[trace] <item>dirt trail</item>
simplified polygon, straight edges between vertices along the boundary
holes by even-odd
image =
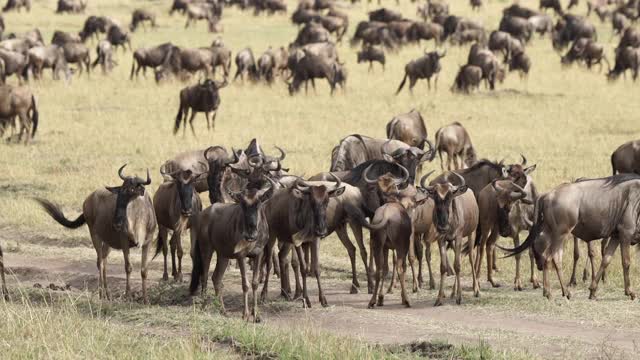
[[[384,298],[386,306],[372,310],[366,308],[370,298],[368,294],[349,295],[345,282],[333,283],[329,281],[325,284],[327,298],[331,306],[325,309],[318,307],[316,292],[312,293],[313,308],[307,309],[295,306],[277,311],[270,310],[264,317],[266,325],[291,327],[309,326],[339,335],[358,337],[368,342],[387,344],[402,344],[420,340],[444,340],[456,344],[478,344],[481,339],[490,343],[492,347],[527,352],[544,358],[575,357],[578,350],[582,358],[599,358],[604,353],[613,353],[618,358],[630,357],[637,351],[636,340],[640,338],[640,331],[597,327],[585,322],[520,316],[516,313],[478,311],[470,307],[452,305],[450,301],[440,307],[433,307],[431,300],[415,301],[412,308],[401,307],[397,293]],[[50,282],[68,284],[77,289],[97,287],[97,275],[95,263],[88,259],[76,260],[54,257],[32,257],[19,253],[12,253],[5,257],[6,264],[17,280],[28,286],[37,282],[46,287]],[[125,275],[119,258],[114,256],[108,267],[110,289],[123,287]],[[241,304],[239,286],[229,286],[225,287],[225,301],[228,310],[239,311]],[[154,261],[150,267],[150,279],[160,278],[161,261]],[[229,268],[227,276],[231,284],[236,282],[237,270]],[[133,272],[134,287],[139,287],[139,272]],[[274,286],[270,291],[270,297],[274,298],[280,290]],[[16,281],[10,276],[10,282]],[[271,283],[278,283],[277,279]]]

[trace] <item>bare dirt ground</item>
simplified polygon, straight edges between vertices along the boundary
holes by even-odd
[[[423,290],[411,296],[413,306],[408,309],[399,304],[399,289],[385,298],[385,306],[371,310],[366,308],[371,295],[364,293],[349,295],[349,281],[331,276],[333,269],[325,270],[323,283],[330,306],[326,308],[319,307],[315,286],[311,286],[312,309],[304,309],[301,302],[286,303],[279,298],[279,280],[274,278],[270,290],[270,304],[262,308],[265,326],[311,327],[335,334],[360,338],[371,343],[390,344],[405,344],[417,341],[443,340],[453,344],[477,344],[483,340],[496,349],[522,352],[540,358],[603,358],[634,358],[638,348],[636,342],[640,337],[640,328],[593,321],[516,311],[510,308],[476,306],[480,300],[471,298],[468,284],[463,284],[463,306],[456,306],[452,300],[440,307],[432,307],[436,291]],[[41,238],[24,242],[17,248],[6,248],[5,261],[10,275],[9,280],[12,285],[49,287],[52,283],[57,290],[70,286],[70,291],[94,290],[98,285],[93,249],[85,246],[79,247],[52,246],[51,241]],[[168,284],[160,282],[162,259],[156,259],[150,266],[150,284],[157,292],[154,302],[186,307],[191,305],[186,289],[189,276],[185,273],[185,283],[175,285],[172,280]],[[239,272],[231,266],[225,277],[225,303],[232,316],[239,316],[242,304],[240,289]],[[109,287],[117,293],[123,289],[125,276],[120,252],[113,252],[108,260]],[[178,300],[162,300],[162,292],[168,286],[182,293]],[[484,287],[482,296],[493,296],[492,291],[513,292],[509,287],[493,290]],[[134,271],[132,277],[134,289],[140,289],[139,271]],[[540,292],[528,289],[523,293],[539,302]],[[139,254],[133,253],[134,269],[139,269]],[[571,302],[557,298],[558,306],[572,306]],[[0,242],[7,243],[0,235]],[[627,306],[638,306],[629,302]],[[190,270],[188,259],[186,269]]]

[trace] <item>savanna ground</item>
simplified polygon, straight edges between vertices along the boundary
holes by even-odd
[[[624,80],[608,84],[603,73],[575,67],[563,70],[548,38],[535,37],[527,50],[534,63],[528,82],[511,73],[495,93],[484,90],[467,97],[448,91],[459,65],[465,64],[468,48],[449,47],[438,82],[438,90],[429,92],[425,83],[419,83],[412,97],[407,91],[394,96],[406,62],[421,55],[425,47],[407,46],[395,54],[387,54],[387,69],[367,73],[367,64],[356,65],[356,49],[341,44],[339,54],[350,70],[347,91],[331,97],[326,83],[318,82],[317,92],[290,97],[283,82],[278,81],[272,86],[235,83],[221,91],[222,101],[215,132],[207,132],[203,116],[196,119],[198,138],[171,135],[179,91],[185,84],[176,82],[156,85],[152,78],[128,81],[132,53],[117,53],[118,67],[107,78],[98,72],[72,80],[71,85],[46,79],[32,84],[40,108],[41,126],[32,146],[2,145],[0,152],[0,241],[5,251],[11,300],[0,304],[0,352],[3,358],[245,358],[375,358],[423,356],[445,358],[636,358],[640,323],[640,306],[624,297],[619,256],[612,263],[607,284],[601,284],[597,301],[587,300],[587,285],[579,281],[570,301],[560,298],[556,278],[552,277],[556,297],[550,302],[529,286],[522,292],[512,291],[514,261],[499,260],[501,288],[493,289],[483,280],[481,298],[472,298],[466,276],[461,307],[448,300],[444,307],[432,307],[437,292],[423,289],[411,295],[412,309],[402,308],[397,293],[388,297],[384,308],[366,309],[369,294],[349,295],[349,258],[334,234],[322,241],[321,262],[330,308],[303,309],[300,302],[281,301],[275,284],[268,304],[262,307],[263,324],[253,325],[239,321],[242,300],[238,270],[230,268],[224,280],[229,317],[220,316],[215,301],[205,309],[188,297],[186,283],[161,282],[161,259],[151,262],[151,307],[122,299],[101,303],[96,295],[97,277],[94,252],[86,228],[70,232],[53,223],[30,198],[37,195],[60,203],[69,216],[76,216],[85,197],[99,186],[118,184],[117,167],[128,162],[128,174],[152,168],[153,190],[159,184],[159,165],[177,152],[217,144],[240,147],[256,136],[270,152],[276,143],[289,152],[285,164],[293,173],[310,175],[328,169],[330,149],[343,137],[354,132],[383,138],[385,123],[395,114],[415,108],[422,112],[431,135],[442,125],[458,120],[467,128],[481,157],[517,161],[521,152],[539,166],[533,177],[541,190],[578,178],[610,175],[609,155],[620,143],[640,136],[640,85]],[[55,0],[35,0],[31,14],[4,14],[8,31],[24,31],[38,26],[48,42],[54,30],[79,31],[86,15],[108,15],[128,24],[133,7],[151,8],[158,16],[158,30],[133,33],[133,48],[168,42],[192,47],[209,45],[217,35],[208,33],[204,22],[184,31],[183,17],[166,15],[171,1],[92,0],[85,15],[54,16]],[[253,16],[235,9],[224,9],[222,39],[235,53],[249,45],[257,55],[271,46],[288,45],[297,33],[288,16]],[[451,12],[482,20],[488,29],[497,28],[501,11],[509,2],[491,0],[481,11],[472,13],[466,1],[451,1]],[[113,251],[108,267],[110,286],[123,292],[124,276],[121,254]],[[353,27],[376,5],[342,3]],[[607,56],[612,62],[614,45],[609,24],[597,24],[600,41],[606,43]],[[392,2],[383,3],[415,19],[415,4],[403,0],[399,6]],[[571,243],[566,242],[565,278],[570,272]],[[632,282],[637,285],[640,271],[632,265]],[[139,269],[139,254],[133,251],[134,269]],[[134,286],[139,289],[139,274],[134,272]],[[520,3],[536,8],[537,2],[529,0]],[[584,14],[586,6],[582,1],[577,11]],[[440,169],[436,161],[425,169]],[[468,274],[468,264],[463,261],[463,271]],[[289,1],[289,15],[296,5]]]

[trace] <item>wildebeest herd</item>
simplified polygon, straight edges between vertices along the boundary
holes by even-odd
[[[563,183],[547,193],[539,194],[530,175],[537,169],[523,156],[516,164],[479,158],[469,133],[459,121],[440,128],[430,142],[423,116],[415,109],[389,120],[384,139],[355,133],[340,139],[332,151],[329,170],[304,178],[284,166],[286,151],[277,146],[278,156],[266,153],[255,138],[238,150],[221,144],[177,154],[158,169],[164,180],[151,197],[148,188],[152,182],[149,170],[144,178],[125,175],[126,163],[117,170],[122,185],[97,189],[87,197],[76,220],[69,220],[57,205],[47,199],[35,199],[54,220],[68,229],[87,225],[97,256],[100,296],[108,299],[106,260],[111,249],[122,250],[125,259],[126,295],[131,295],[129,249],[141,247],[142,300],[147,304],[147,269],[151,244],[164,259],[163,280],[169,280],[167,256],[171,253],[171,275],[182,282],[182,235],[190,233],[192,268],[189,288],[192,295],[206,293],[210,263],[216,253],[212,282],[224,310],[222,280],[231,260],[235,260],[241,273],[245,319],[258,321],[257,301],[267,301],[272,270],[281,282],[281,295],[288,299],[303,299],[305,306],[311,306],[307,283],[309,273],[316,278],[320,304],[327,305],[320,279],[320,240],[335,232],[349,254],[352,294],[360,290],[356,267],[358,249],[365,270],[371,307],[383,305],[387,279],[401,286],[402,303],[411,306],[406,285],[407,264],[411,270],[411,290],[436,286],[431,264],[431,244],[436,243],[440,257],[440,282],[436,305],[444,304],[446,275],[455,275],[451,293],[459,305],[462,300],[462,256],[469,257],[473,296],[480,296],[480,276],[485,256],[488,282],[499,287],[494,275],[498,236],[514,238],[514,249],[502,249],[516,260],[515,290],[524,289],[520,275],[520,254],[528,249],[531,262],[530,280],[534,288],[539,287],[535,268],[543,272],[544,295],[550,297],[549,270],[556,270],[565,297],[571,297],[562,272],[562,253],[567,235],[588,242],[592,273],[590,297],[595,297],[597,286],[619,245],[622,253],[625,294],[635,299],[629,280],[630,246],[640,242],[640,141],[625,143],[611,155],[613,176]],[[630,69],[635,81],[640,65],[640,32],[633,25],[640,13],[640,1],[615,2],[591,1],[588,6],[602,21],[610,19],[619,40],[612,69],[589,18],[567,13],[558,1],[541,0],[540,9],[553,9],[556,17],[515,4],[505,8],[497,30],[489,32],[474,20],[450,14],[446,1],[429,1],[416,7],[421,20],[411,20],[385,7],[369,13],[369,20],[358,23],[349,44],[363,46],[357,55],[357,63],[384,63],[403,45],[433,40],[437,49],[407,63],[396,93],[409,81],[410,92],[420,78],[436,89],[446,44],[456,46],[470,44],[467,64],[460,66],[450,90],[469,93],[483,82],[493,91],[511,70],[526,76],[533,64],[525,49],[534,35],[549,36],[556,51],[568,49],[560,59],[562,64],[608,65],[607,77],[613,80]],[[203,78],[181,90],[173,134],[189,124],[195,137],[193,122],[196,113],[204,111],[209,129],[215,129],[216,112],[221,104],[220,90],[236,81],[275,83],[279,76],[292,96],[318,79],[326,79],[333,94],[338,86],[345,88],[348,73],[336,50],[348,32],[349,18],[333,0],[302,0],[290,18],[300,31],[290,44],[270,47],[258,56],[249,47],[233,53],[219,37],[205,47],[185,48],[168,42],[134,51],[130,80],[152,68],[157,82]],[[51,69],[53,79],[69,79],[100,65],[106,75],[117,65],[116,48],[130,49],[134,32],[139,28],[157,28],[156,16],[150,10],[136,9],[128,27],[107,16],[89,16],[78,33],[55,31],[50,45],[46,45],[38,29],[24,33],[5,33],[2,20],[0,71],[3,81],[14,74],[20,83],[42,79],[44,69]],[[174,0],[169,11],[186,15],[185,29],[205,19],[211,32],[219,32],[224,7],[253,8],[255,13],[286,13],[287,7],[281,0],[209,1]],[[12,137],[28,142],[35,135],[39,118],[35,95],[27,87],[5,84],[0,87],[0,127],[2,134],[19,120],[20,132]],[[87,1],[59,0],[56,13],[84,13]],[[428,180],[434,171],[424,174],[423,164],[433,161],[438,154],[443,173]],[[2,11],[31,9],[31,1],[8,0]],[[596,271],[594,240],[602,239],[603,259]],[[96,40],[95,61],[85,43]],[[205,208],[199,194],[208,191],[210,206]],[[2,292],[7,296],[1,250]],[[370,231],[369,252],[365,243],[363,229]],[[290,266],[295,274],[295,291],[291,291]],[[428,286],[423,277],[423,258],[427,263]],[[530,232],[523,243],[518,237],[522,231]],[[482,1],[472,0],[471,7],[482,8]],[[576,261],[569,284],[575,283]],[[229,81],[233,62],[237,71]],[[353,243],[346,228],[350,228],[357,246]],[[222,80],[214,80],[220,67]],[[389,275],[389,254],[393,264]]]

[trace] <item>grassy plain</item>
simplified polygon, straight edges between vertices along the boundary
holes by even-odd
[[[533,178],[543,192],[562,182],[578,178],[610,175],[609,155],[620,143],[640,137],[640,87],[628,79],[608,84],[603,73],[576,67],[562,69],[548,38],[535,38],[527,50],[534,64],[527,82],[512,73],[496,92],[484,90],[467,97],[448,91],[459,65],[465,63],[468,47],[448,47],[436,91],[430,91],[420,82],[411,96],[406,89],[398,96],[393,95],[403,75],[404,64],[435,45],[406,46],[395,54],[388,54],[386,71],[367,72],[367,64],[356,65],[356,50],[345,43],[338,50],[350,73],[346,92],[330,96],[327,84],[319,82],[317,92],[290,97],[283,82],[278,81],[272,86],[235,83],[221,91],[222,101],[215,132],[207,132],[203,116],[195,119],[198,138],[171,135],[178,104],[178,92],[185,84],[176,82],[156,85],[152,78],[128,81],[132,53],[117,52],[118,67],[108,77],[97,72],[74,79],[71,84],[52,81],[47,73],[44,80],[30,85],[37,96],[42,122],[32,146],[0,145],[0,237],[9,267],[16,256],[32,259],[34,268],[44,257],[91,263],[94,259],[87,230],[67,231],[51,222],[29,197],[41,196],[62,204],[66,211],[75,216],[87,194],[101,186],[118,184],[117,167],[128,162],[127,174],[151,168],[155,188],[160,180],[158,169],[163,161],[178,152],[217,144],[240,147],[256,136],[269,152],[275,143],[288,151],[286,165],[296,174],[313,174],[328,169],[330,149],[344,136],[354,133],[384,137],[384,126],[393,115],[415,108],[422,112],[430,134],[451,121],[461,121],[469,131],[481,158],[518,160],[520,152],[539,167]],[[26,282],[17,290],[15,278],[10,275],[13,302],[0,304],[0,317],[8,326],[0,326],[0,354],[8,350],[9,358],[160,357],[178,358],[276,356],[284,358],[372,358],[415,356],[404,351],[396,352],[349,337],[327,334],[311,326],[303,332],[262,326],[245,326],[238,321],[190,307],[144,307],[124,302],[102,305],[84,291],[43,302],[50,295],[25,289],[41,275],[28,276],[22,267],[17,278]],[[131,11],[137,7],[152,9],[158,16],[159,29],[133,33],[133,48],[169,41],[181,46],[206,46],[219,35],[235,53],[249,45],[257,56],[269,46],[285,46],[295,38],[296,30],[287,16],[261,16],[226,8],[223,19],[224,34],[208,34],[204,22],[185,31],[183,17],[167,15],[170,1],[92,0],[85,15],[53,15],[56,0],[34,0],[32,13],[4,14],[8,31],[23,31],[38,27],[48,42],[54,30],[79,31],[87,14],[109,15],[128,25]],[[614,260],[608,283],[600,288],[601,301],[586,301],[586,285],[579,284],[572,301],[545,301],[539,292],[514,293],[509,286],[493,290],[484,285],[481,299],[465,299],[464,311],[489,317],[496,314],[538,322],[562,320],[582,324],[587,328],[640,332],[638,305],[623,298],[620,260]],[[499,352],[471,340],[471,347],[455,347],[449,354],[453,357],[479,357],[550,356],[541,337],[520,335],[499,341]],[[322,255],[324,278],[343,292],[348,288],[348,258],[334,235],[323,242]],[[450,1],[451,12],[481,20],[489,30],[497,27],[505,1],[489,1],[480,12],[472,12],[466,1]],[[500,325],[479,333],[477,328],[426,322],[421,325],[446,338],[499,339]],[[569,334],[551,333],[552,343],[561,345],[568,353],[602,357],[611,353],[604,337],[602,346],[586,349]],[[350,16],[350,37],[356,24],[376,5],[342,3]],[[612,38],[610,24],[601,24],[593,18],[611,63],[617,38]],[[406,17],[415,18],[415,4],[404,0],[398,5],[388,0],[382,4],[400,10]],[[515,270],[511,261],[501,261],[499,277],[508,286]],[[431,305],[436,292],[420,291],[413,302]],[[237,274],[228,275],[227,290],[238,293],[240,287]],[[121,271],[120,254],[113,252],[109,269]],[[565,277],[570,270],[570,245],[565,254]],[[632,265],[632,281],[637,285],[640,271]],[[295,312],[290,305],[278,303],[282,312]],[[537,2],[526,0],[519,3],[536,8]],[[615,355],[626,353],[613,344]],[[440,169],[436,161],[425,169]],[[152,279],[159,279],[156,262]],[[288,1],[289,15],[296,2]],[[586,12],[583,2],[577,12]]]

